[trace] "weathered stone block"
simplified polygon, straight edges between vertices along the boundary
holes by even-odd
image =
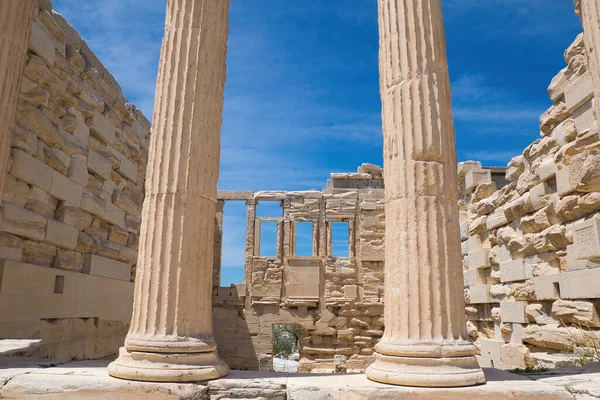
[[[556,175],[557,167],[554,160],[554,156],[550,156],[543,160],[539,167],[538,172],[541,181],[546,181],[552,178]]]
[[[80,206],[83,192],[83,188],[82,186],[56,171],[54,171],[50,190],[50,194],[58,199],[66,201],[76,206]]]
[[[570,250],[574,251],[578,260],[587,260],[600,258],[600,218],[595,217],[588,220],[580,222],[573,226],[573,239],[574,243]]]
[[[117,170],[118,173],[123,176],[135,183],[137,182],[138,174],[137,165],[131,161],[126,157],[120,154],[120,166]]]
[[[501,357],[501,348],[505,343],[502,341],[484,338],[480,339],[481,352],[481,356],[486,357],[492,360],[496,361],[500,361]]]
[[[515,260],[509,261],[500,264],[500,278],[501,282],[509,282],[525,280],[527,279],[526,268],[524,259],[519,259]]]
[[[509,222],[506,216],[505,215],[504,211],[500,210],[488,216],[486,226],[488,231],[489,230],[494,229],[501,226],[505,225]]]
[[[468,258],[468,263],[469,269],[486,268],[490,266],[489,254],[489,250],[485,249],[481,249],[474,252],[469,253]]]
[[[44,239],[45,235],[47,219],[44,217],[38,214],[20,207],[15,206],[9,203],[4,202],[3,201],[1,231],[41,241]]]
[[[120,227],[125,228],[125,212],[120,208],[114,204],[106,201],[105,206],[105,219],[109,222]]]
[[[587,72],[577,79],[569,84],[565,91],[565,100],[567,108],[570,112],[574,112],[576,110],[593,97],[593,87],[594,89],[591,73]]]
[[[84,272],[91,275],[101,276],[126,281],[130,281],[131,275],[131,267],[124,263],[94,254],[88,254],[86,257]]]
[[[108,180],[110,179],[110,174],[112,170],[112,165],[110,161],[105,157],[96,151],[90,148],[88,154],[88,169],[95,173],[99,176],[104,178]]]
[[[573,116],[576,128],[578,133],[582,133],[587,131],[591,128],[594,121],[594,106],[593,108],[594,99],[589,100],[579,108],[573,112]]]
[[[100,113],[96,111],[91,118],[89,118],[86,122],[89,127],[91,132],[98,138],[108,144],[113,144],[115,140],[115,126],[110,120]]]
[[[469,288],[469,304],[481,304],[492,303],[493,301],[491,297],[490,290],[491,285],[474,285]]]
[[[48,220],[47,223],[45,241],[59,247],[73,250],[77,247],[78,230],[72,226],[56,221],[52,220]]]
[[[84,187],[87,185],[89,177],[88,169],[87,164],[87,157],[79,154],[74,154],[73,156],[67,172],[67,176],[73,181]]]
[[[556,300],[552,306],[552,315],[559,321],[566,324],[577,324],[592,327],[600,327],[600,319],[598,315],[598,312],[594,303],[587,301],[576,301]]]
[[[492,183],[491,174],[491,170],[474,170],[472,169],[467,172],[465,176],[465,189],[467,193],[472,191],[476,186],[483,184]]]
[[[34,53],[40,56],[48,66],[53,66],[55,59],[55,45],[54,41],[46,32],[42,25],[39,21],[34,21],[32,28],[30,43],[29,49]]]
[[[20,262],[22,261],[23,254],[23,250],[19,248],[0,246],[0,260],[10,260]]]
[[[501,322],[528,323],[526,314],[526,310],[527,302],[500,302],[501,314]]]
[[[50,192],[54,170],[42,162],[19,149],[15,149],[13,152],[13,157],[14,159],[9,173],[16,178],[38,187],[48,192]]]

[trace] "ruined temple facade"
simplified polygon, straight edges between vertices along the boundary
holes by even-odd
[[[272,353],[274,324],[297,324],[301,328],[300,351],[302,372],[333,371],[335,362],[345,365],[348,370],[364,370],[372,361],[373,347],[383,334],[383,278],[385,222],[382,168],[367,164],[360,167],[357,173],[343,174],[332,174],[326,189],[319,191],[287,192],[281,191],[258,192],[220,191],[215,222],[215,250],[213,274],[213,322],[220,355],[231,368],[252,369],[269,369]],[[245,284],[219,288],[223,210],[225,201],[244,201],[247,206],[247,225],[245,255]],[[312,224],[312,256],[296,255],[296,226],[301,223]],[[277,224],[276,254],[261,255],[261,226],[266,223]],[[347,228],[348,240],[347,257],[334,257],[332,228],[337,222]],[[256,217],[257,206],[265,202],[281,203],[281,216]]]

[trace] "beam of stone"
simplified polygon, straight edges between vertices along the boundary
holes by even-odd
[[[588,58],[588,69],[592,77],[594,85],[595,106],[596,118],[600,118],[600,2],[597,0],[575,0],[576,11],[581,17],[584,34],[584,41]]]
[[[158,77],[146,185],[132,321],[128,334],[118,359],[107,368],[112,376],[134,380],[182,382],[214,379],[227,375],[228,367],[219,359],[212,331],[212,271],[214,219],[217,200],[217,188],[227,46],[229,0],[168,0],[167,16]]]
[[[483,383],[485,378],[474,356],[477,350],[467,335],[465,319],[459,227],[457,163],[443,20],[440,0],[378,0],[380,40],[380,81],[383,110],[386,233],[385,238],[385,334],[376,348],[376,361],[367,369],[367,376],[373,381],[408,386],[439,387],[467,386]]]
[[[8,155],[10,148],[11,136],[16,120],[16,114],[18,102],[32,29],[32,24],[37,6],[37,0],[1,0],[0,5],[0,175],[4,176],[8,159]],[[3,191],[4,180],[0,178],[0,198]]]

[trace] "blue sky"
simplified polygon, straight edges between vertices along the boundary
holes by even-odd
[[[382,142],[377,60],[378,46],[376,0],[231,0],[229,45],[219,188],[255,190],[273,189],[298,190],[323,188],[329,173],[351,171],[364,162],[382,164]],[[504,165],[539,136],[539,117],[550,105],[546,90],[552,78],[564,65],[563,52],[581,30],[579,19],[573,14],[573,0],[443,0],[459,160],[476,159],[487,165]],[[151,117],[166,0],[53,0],[55,9],[67,18],[120,83],[128,99]],[[227,204],[225,210],[223,283],[241,282],[245,224],[244,205]]]

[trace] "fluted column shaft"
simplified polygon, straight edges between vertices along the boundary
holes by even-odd
[[[592,77],[594,85],[596,119],[600,118],[600,2],[597,0],[576,0],[575,2],[578,12],[581,16],[584,34],[584,40],[588,58],[588,69]]]
[[[37,2],[33,0],[1,0],[0,5],[0,175],[4,177],[11,143],[11,136],[16,120],[16,113],[30,39],[33,19],[37,10]],[[4,180],[3,177],[0,181],[0,198],[3,191]]]
[[[172,354],[153,358],[166,364],[147,374],[140,380],[164,380],[187,381],[216,378],[227,372],[218,358],[212,331],[212,279],[215,207],[217,202],[220,144],[224,89],[229,0],[169,0],[157,84],[146,184],[146,197],[144,202],[132,322],[121,357],[109,371],[117,376],[133,379],[130,372],[120,373],[118,367],[131,361],[129,357],[137,353],[140,360],[148,359],[142,353]],[[167,372],[169,363],[195,365],[189,368],[177,366]],[[201,353],[212,353],[205,357]]]
[[[385,245],[385,334],[376,348],[376,361],[367,372],[369,378],[386,383],[415,386],[464,386],[483,382],[483,375],[474,357],[476,350],[466,333],[457,199],[458,195],[457,163],[444,30],[440,0],[379,0],[380,58],[380,82],[383,111],[386,232]]]

